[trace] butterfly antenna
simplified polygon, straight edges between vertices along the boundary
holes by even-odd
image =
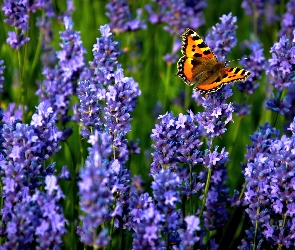
[[[242,59],[237,59],[226,61],[225,62],[226,64],[230,62],[242,60],[248,60],[251,58],[240,58]]]

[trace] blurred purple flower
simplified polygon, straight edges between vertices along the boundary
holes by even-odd
[[[244,67],[246,69],[251,72],[251,76],[245,81],[243,82],[239,82],[237,86],[237,89],[242,92],[246,92],[248,94],[253,94],[259,86],[260,84],[256,81],[261,79],[261,75],[266,66],[265,58],[263,54],[263,50],[262,46],[260,42],[250,42],[246,44],[249,49],[251,50],[251,54],[250,54],[247,59],[241,59],[241,63]],[[245,58],[248,56],[244,56],[244,58]]]
[[[237,26],[235,24],[237,20],[237,16],[232,16],[232,12],[227,15],[222,15],[222,17],[220,17],[221,23],[217,23],[216,26],[212,26],[212,31],[208,34],[205,40],[208,45],[213,51],[217,57],[219,61],[225,61],[225,58],[228,52],[237,44],[236,33]]]
[[[294,0],[290,0],[286,5],[287,11],[284,15],[281,24],[281,29],[279,33],[279,37],[286,35],[289,37],[291,37],[293,32],[295,29],[295,2]]]
[[[142,13],[141,9],[137,9],[136,12],[137,16],[133,19],[130,9],[126,0],[120,0],[118,1],[114,0],[110,0],[108,4],[106,6],[107,11],[106,15],[109,17],[110,21],[110,27],[114,32],[118,32],[133,31],[141,29],[146,29],[146,25],[144,19],[141,18]]]
[[[238,117],[242,117],[246,115],[250,114],[250,110],[252,106],[253,105],[248,105],[245,103],[240,104],[235,102],[233,104],[234,111]]]
[[[198,237],[197,238],[195,231],[200,230],[200,219],[197,217],[193,215],[189,215],[184,218],[184,220],[186,223],[186,230],[182,229],[179,230],[179,236],[181,241],[179,245],[180,248],[178,249],[184,250],[189,248],[187,247],[189,247],[193,248],[196,242],[197,242],[201,239]]]
[[[276,14],[276,4],[281,2],[278,0],[267,0],[269,1],[261,0],[256,0],[252,1],[248,0],[243,0],[241,7],[245,10],[246,15],[253,17],[256,17],[252,20],[255,21],[256,18],[262,19],[262,16],[265,15],[265,20],[268,25],[272,25],[274,22],[279,21],[280,18],[278,14]]]
[[[294,196],[292,192],[295,181],[295,172],[293,167],[295,163],[294,146],[294,135],[290,138],[284,135],[279,139],[279,132],[266,123],[265,125],[260,127],[260,129],[251,136],[252,145],[248,146],[246,156],[247,164],[244,170],[245,179],[247,183],[244,199],[244,205],[248,205],[246,211],[253,225],[257,225],[264,237],[269,244],[274,246],[279,244],[288,248],[295,245],[294,234],[294,207],[289,205],[294,204]],[[284,218],[284,223],[280,223],[282,218]]]
[[[205,0],[200,1],[196,0],[154,0],[158,6],[154,9],[158,9],[160,11],[155,11],[151,5],[147,4],[145,7],[149,14],[149,18],[151,23],[165,23],[164,30],[168,31],[172,35],[179,35],[184,32],[185,28],[189,27],[193,29],[197,29],[205,23],[204,17],[202,12],[207,6],[207,1]]]
[[[4,62],[3,60],[0,60],[0,95],[3,91],[3,86],[5,82],[4,75],[3,77],[5,67]]]

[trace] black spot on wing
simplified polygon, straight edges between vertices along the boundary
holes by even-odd
[[[196,53],[194,53],[194,57],[202,57],[202,54]]]
[[[205,55],[207,55],[211,54],[211,51],[210,50],[207,50],[203,51],[204,56]]]

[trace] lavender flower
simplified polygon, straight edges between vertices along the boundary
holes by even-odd
[[[292,36],[293,31],[295,28],[295,17],[294,19],[295,11],[295,2],[294,0],[290,0],[286,5],[287,9],[287,12],[284,14],[282,22],[281,29],[279,33],[279,36],[287,35],[288,37]]]
[[[46,168],[43,167],[43,162],[59,150],[58,142],[61,140],[62,134],[54,125],[56,120],[51,107],[46,103],[41,103],[37,108],[37,112],[33,115],[31,125],[22,124],[11,118],[8,124],[5,124],[3,129],[5,162],[2,167],[4,174],[2,178],[3,184],[3,189],[4,205],[2,211],[2,219],[6,224],[6,228],[5,233],[8,240],[4,245],[9,248],[14,248],[18,245],[26,248],[33,244],[34,235],[40,225],[42,216],[46,216],[42,211],[47,211],[45,200],[42,203],[40,199],[36,203],[32,196],[38,193],[37,189],[43,185],[42,180],[53,174],[54,170],[54,164],[50,165]],[[53,239],[46,236],[48,246],[56,246],[60,245],[62,236],[65,232],[64,224],[65,220],[62,214],[61,208],[56,207],[51,207],[52,210],[47,220],[49,224],[46,229]],[[51,199],[50,204],[53,206],[62,196],[61,191],[56,195],[46,198],[46,200]],[[40,245],[46,244],[39,241],[38,237],[44,235],[42,234],[36,237]],[[56,185],[56,190],[60,189]],[[52,228],[54,223],[56,226]],[[56,218],[54,212],[56,212]]]
[[[271,0],[267,1],[261,0],[257,0],[251,1],[247,0],[243,0],[241,7],[245,10],[246,15],[253,17],[254,17],[254,22],[257,22],[257,18],[262,20],[262,16],[265,15],[265,20],[268,25],[272,25],[272,24],[280,19],[279,15],[276,14],[276,3],[280,3],[280,1],[276,0]]]
[[[244,202],[248,207],[246,211],[250,218],[252,224],[260,229],[265,240],[269,244],[273,246],[279,244],[288,248],[295,245],[294,234],[294,196],[291,191],[295,180],[295,172],[292,167],[295,163],[294,150],[294,137],[290,138],[284,135],[279,139],[279,131],[271,128],[269,124],[266,124],[251,136],[252,145],[247,147],[247,165],[243,173],[244,173],[247,184],[244,198]],[[285,218],[282,224],[282,218]]]
[[[260,42],[252,42],[252,43],[248,43],[247,46],[251,51],[250,57],[246,59],[242,59],[241,63],[244,67],[245,68],[251,72],[251,76],[245,81],[243,82],[239,82],[237,86],[238,90],[242,92],[246,92],[248,94],[253,94],[259,86],[260,84],[255,81],[262,79],[261,78],[262,71],[265,69],[265,58],[263,54],[263,49]]]
[[[4,0],[2,10],[7,18],[3,21],[6,23],[10,25],[15,27],[20,32],[8,32],[9,38],[7,38],[7,43],[13,48],[18,49],[21,47],[30,40],[29,38],[25,37],[25,31],[29,29],[28,22],[29,19],[30,5],[29,1],[17,0],[19,1],[5,0]]]
[[[4,112],[3,115],[4,115],[3,120],[6,123],[8,123],[11,117],[13,117],[17,120],[22,121],[22,115],[23,117],[22,110],[23,108],[26,112],[27,111],[27,107],[26,106],[22,107],[22,105],[15,106],[17,105],[14,103],[9,103],[8,107],[7,108]]]
[[[78,110],[80,112],[81,116],[81,120],[82,126],[81,135],[85,138],[89,138],[91,131],[96,131],[94,130],[101,131],[102,129],[102,124],[100,120],[100,114],[101,110],[97,94],[95,90],[93,90],[89,80],[87,81],[80,81],[78,84],[77,93],[80,100],[80,106]]]
[[[284,89],[289,87],[293,81],[294,76],[295,64],[295,51],[294,42],[289,39],[284,35],[279,41],[279,42],[274,44],[270,51],[272,53],[272,57],[269,61],[269,67],[266,73],[271,76],[273,80],[270,83],[281,93]],[[286,102],[280,100],[280,93],[274,97],[267,100],[266,108],[275,112],[284,113],[290,108],[290,103]]]
[[[213,95],[211,95],[207,98],[202,98],[203,104],[201,105],[205,108],[205,112],[200,112],[196,115],[196,119],[203,130],[206,136],[211,139],[220,135],[226,132],[226,126],[231,120],[232,122],[233,105],[232,103],[225,103],[226,98],[227,98],[233,94],[229,88],[225,87],[223,92],[218,92]]]
[[[97,232],[97,228],[107,222],[114,216],[112,211],[109,207],[114,200],[113,194],[109,183],[111,180],[111,168],[112,162],[109,161],[109,157],[112,152],[111,141],[111,137],[105,133],[98,134],[100,133],[96,130],[95,133],[89,137],[89,142],[93,145],[89,149],[89,155],[85,163],[85,168],[80,172],[81,180],[78,184],[79,186],[80,204],[82,212],[83,212],[80,218],[83,223],[79,233],[81,241],[89,245],[93,245],[98,247],[102,247],[107,245],[110,239],[107,232],[101,233]]]
[[[193,215],[188,215],[190,216],[186,216],[184,220],[185,220],[187,229],[185,230],[179,230],[179,234],[181,242],[180,242],[179,246],[181,250],[184,250],[188,248],[189,247],[193,248],[196,242],[197,243],[200,239],[200,238],[196,236],[196,235],[195,231],[200,230],[200,222],[199,218]]]
[[[213,230],[222,227],[228,219],[226,209],[227,201],[229,197],[229,190],[226,186],[225,182],[228,180],[227,175],[225,163],[229,162],[228,153],[223,148],[219,154],[216,147],[215,151],[210,152],[209,150],[206,150],[204,158],[203,163],[206,167],[204,171],[200,172],[197,179],[199,187],[204,183],[206,183],[208,169],[212,169],[209,188],[208,195],[206,200],[205,209],[202,216],[204,219],[204,225],[207,230]],[[203,199],[202,195],[200,198]]]
[[[102,37],[97,39],[97,43],[93,47],[94,62],[90,62],[90,66],[95,70],[94,75],[93,82],[96,82],[98,86],[95,87],[99,90],[103,87],[99,85],[111,85],[114,80],[114,72],[116,67],[118,63],[118,57],[120,54],[118,43],[113,40],[112,34],[108,25],[100,26],[100,30]]]
[[[233,104],[234,111],[238,117],[242,117],[246,115],[250,114],[250,110],[252,107],[252,105],[248,105],[245,103],[240,104],[235,102]]]
[[[176,205],[180,200],[180,194],[179,189],[182,182],[180,178],[177,173],[174,173],[168,169],[166,170],[162,170],[157,174],[156,174],[152,183],[152,188],[154,196],[155,201],[158,209],[162,214],[164,218],[165,224],[165,228],[163,224],[162,235],[167,238],[170,243],[169,237],[172,233],[178,230],[180,222],[181,215],[181,211],[177,209]]]
[[[224,15],[219,19],[222,21],[212,28],[212,32],[207,36],[205,40],[208,45],[214,52],[217,57],[220,61],[225,61],[225,57],[228,52],[237,44],[236,34],[236,30],[237,26],[235,24],[237,20],[237,17],[233,16],[232,17],[232,13],[227,14],[229,15]]]
[[[0,60],[0,95],[3,91],[3,85],[5,81],[4,77],[3,76],[4,71],[5,67],[4,62],[3,60]]]
[[[172,35],[180,35],[187,27],[191,27],[192,29],[196,29],[205,23],[204,18],[202,11],[207,7],[207,1],[203,0],[202,1],[192,0],[188,1],[182,0],[160,0],[162,1],[157,1],[159,12],[154,11],[151,5],[146,5],[146,9],[150,16],[149,18],[152,23],[165,23],[164,30],[168,31]]]
[[[142,12],[141,9],[137,9],[136,13],[137,13],[136,19],[132,19],[132,14],[129,7],[127,2],[124,0],[120,0],[118,1],[114,0],[110,0],[106,7],[108,11],[106,14],[109,18],[111,22],[110,23],[110,27],[114,32],[118,32],[133,31],[140,29],[146,29],[146,25],[144,21],[141,16]]]
[[[114,74],[115,80],[115,84],[108,87],[108,91],[106,94],[106,106],[104,109],[105,113],[106,127],[107,131],[112,135],[113,139],[113,146],[118,149],[119,154],[119,161],[122,163],[126,162],[126,154],[123,152],[126,151],[127,141],[125,137],[127,133],[131,130],[130,126],[131,116],[130,114],[134,109],[136,102],[137,97],[142,94],[138,87],[138,83],[133,80],[133,79],[128,77],[124,77],[122,68],[118,68]]]
[[[43,73],[45,77],[44,81],[37,92],[37,94],[41,96],[41,100],[48,100],[51,104],[56,114],[60,116],[64,125],[66,123],[69,121],[69,117],[67,116],[67,112],[69,108],[70,96],[76,91],[73,84],[78,80],[83,68],[84,64],[84,57],[85,49],[83,48],[79,32],[74,32],[72,29],[72,25],[71,20],[68,16],[64,21],[66,29],[64,32],[59,32],[62,40],[61,46],[62,50],[57,52],[57,56],[59,59],[59,64],[53,69],[46,68]]]
[[[202,144],[199,139],[199,128],[195,124],[196,120],[196,116],[189,110],[187,115],[180,114],[174,118],[171,112],[159,117],[160,121],[161,119],[159,126],[158,123],[152,131],[151,138],[156,142],[151,146],[156,150],[152,154],[153,158],[153,162],[151,166],[151,172],[152,176],[158,173],[163,169],[171,168],[188,164],[195,165],[202,161],[202,154],[199,150],[199,148]],[[185,179],[183,180],[188,180],[189,178]]]
[[[165,221],[162,213],[159,212],[151,198],[147,193],[140,195],[137,201],[137,205],[134,208],[131,213],[134,221],[132,228],[134,230],[133,237],[133,243],[132,245],[133,249],[141,249],[145,248],[158,249],[165,246],[165,242],[160,240],[160,233],[163,228],[161,227]]]

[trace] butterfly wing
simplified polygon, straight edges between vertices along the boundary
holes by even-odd
[[[189,85],[193,85],[197,82],[194,81],[195,76],[204,71],[211,67],[218,62],[215,55],[207,45],[196,32],[188,28],[187,28],[183,34],[181,35],[182,39],[182,46],[181,50],[183,55],[179,60],[177,64],[177,75],[182,78],[185,83]]]
[[[209,81],[199,84],[193,89],[202,93],[200,94],[205,94],[207,95],[212,92],[215,92],[222,88],[223,86],[231,83],[237,81],[244,81],[252,74],[248,71],[237,67],[224,67],[226,68],[220,70],[215,74],[214,74],[213,78],[216,78],[212,83]]]
[[[188,57],[193,58],[197,58],[201,57],[209,59],[213,59],[217,62],[216,56],[214,54],[209,47],[198,34],[194,31],[188,28],[187,28],[183,34],[181,35],[182,39],[182,49],[181,47],[182,54]]]

